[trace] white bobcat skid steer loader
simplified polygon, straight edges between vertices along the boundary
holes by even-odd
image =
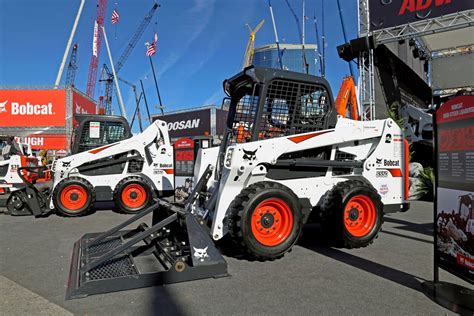
[[[21,167],[34,167],[38,166],[38,158],[31,156],[31,148],[29,145],[16,142],[13,136],[0,135],[0,211],[7,211],[6,206],[11,193],[23,187],[24,187],[24,180],[19,176],[18,169]],[[37,174],[24,171],[22,173],[26,181],[34,183],[37,179]]]
[[[339,245],[350,247],[362,247],[371,243],[380,230],[384,213],[407,209],[406,198],[407,151],[400,128],[391,120],[363,122],[337,118],[327,80],[309,75],[271,69],[250,67],[225,82],[223,87],[230,97],[230,104],[226,131],[220,147],[201,150],[196,163],[194,188],[183,207],[158,199],[153,207],[144,212],[155,212],[152,226],[141,224],[135,233],[120,230],[139,218],[143,213],[103,234],[86,234],[75,244],[67,297],[123,290],[128,288],[176,282],[206,277],[206,274],[193,274],[206,264],[209,269],[207,276],[215,277],[223,274],[224,266],[210,238],[218,241],[228,233],[235,243],[250,259],[271,260],[281,257],[292,248],[299,238],[302,227],[310,217],[319,220],[331,238]],[[140,264],[143,253],[133,249],[142,241],[155,246],[153,254],[165,270],[152,270],[169,276],[148,281],[149,269]],[[115,267],[121,259],[132,267],[126,273],[103,276],[106,271],[116,271]],[[96,255],[96,248],[106,247],[108,252]],[[183,251],[189,254],[183,258]],[[133,284],[123,280],[133,280]]]
[[[39,191],[32,185],[27,185],[25,189],[17,191],[9,200],[7,206],[13,215],[31,215],[40,216],[53,210],[65,216],[80,216],[88,213],[96,201],[107,201],[114,200],[118,209],[127,213],[137,213],[148,207],[154,197],[161,197],[171,195],[174,187],[173,150],[169,140],[166,124],[162,121],[156,121],[140,134],[121,141],[76,154],[54,161],[52,167],[53,176],[52,195],[46,195]]]

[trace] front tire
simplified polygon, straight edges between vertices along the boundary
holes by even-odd
[[[359,180],[348,180],[337,184],[322,197],[321,206],[321,225],[324,236],[332,242],[336,247],[353,248],[365,247],[369,245],[378,237],[383,221],[383,206],[380,195],[370,184]]]
[[[272,182],[260,182],[251,185],[243,190],[231,203],[229,214],[230,214],[229,229],[232,238],[240,248],[250,259],[254,259],[262,261],[281,258],[285,253],[289,252],[298,239],[300,234],[303,222],[303,218],[298,199],[292,191],[286,187],[280,184]]]
[[[88,213],[93,205],[95,200],[95,195],[93,187],[87,180],[79,177],[71,177],[66,179],[65,179],[58,183],[53,192],[53,201],[56,211],[65,216],[70,217],[75,217],[84,215]]]
[[[152,191],[150,186],[145,180],[140,177],[136,176],[132,176],[124,179],[119,182],[116,187],[114,191],[114,200],[118,209],[122,212],[130,214],[134,214],[138,213],[147,208],[150,204],[152,200]]]

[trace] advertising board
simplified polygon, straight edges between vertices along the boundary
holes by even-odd
[[[90,99],[86,96],[74,90],[72,90],[73,113],[76,114],[96,114],[96,103],[92,100]],[[75,119],[74,120],[74,126],[77,123]]]
[[[403,25],[422,20],[428,20],[445,15],[472,9],[474,9],[474,1],[470,0],[392,0],[388,1],[374,0],[370,0],[369,7],[371,24],[370,26],[372,31]]]
[[[44,126],[61,127],[66,125],[66,90],[0,90],[0,127],[11,127],[24,126],[35,127]]]
[[[64,134],[33,134],[23,137],[15,137],[16,141],[19,142],[29,144],[33,150],[44,150],[42,149],[51,150],[66,150],[68,143],[68,137]]]
[[[437,111],[435,116],[436,124],[436,134],[435,141],[437,165],[436,170],[435,237],[435,264],[440,267],[464,279],[470,283],[474,283],[474,155],[474,96],[458,96],[443,104]]]

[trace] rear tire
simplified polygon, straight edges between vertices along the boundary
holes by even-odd
[[[120,211],[126,213],[130,214],[134,214],[138,213],[147,208],[150,204],[152,200],[152,191],[151,187],[147,181],[140,177],[136,176],[130,176],[120,181],[115,188],[114,193],[114,200],[117,207]]]
[[[92,185],[85,179],[78,177],[71,177],[65,179],[58,183],[53,192],[53,201],[56,211],[61,214],[68,217],[73,217],[82,216],[89,213],[95,201],[95,193]]]
[[[337,184],[322,197],[321,206],[321,226],[324,236],[337,247],[352,248],[356,248],[365,247],[369,245],[377,238],[383,222],[383,206],[380,195],[370,184],[359,180],[349,180]]]
[[[229,229],[231,237],[237,244],[242,252],[250,259],[255,259],[261,261],[278,259],[282,257],[285,253],[289,252],[298,239],[303,225],[303,218],[298,199],[290,189],[280,184],[272,182],[260,182],[251,185],[243,190],[233,201],[230,206],[229,213]]]

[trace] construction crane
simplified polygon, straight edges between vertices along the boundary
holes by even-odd
[[[139,25],[135,32],[132,36],[130,40],[122,54],[114,65],[117,74],[123,66],[128,58],[147,27],[152,19],[154,14],[160,5],[155,2],[142,21]],[[104,105],[106,114],[110,114],[112,109],[112,96],[114,88],[113,87],[114,77],[109,71],[109,76],[107,80],[103,77],[101,81],[105,81],[105,88]]]
[[[77,55],[78,43],[74,44],[72,50],[68,66],[67,71],[65,84],[68,86],[74,86],[75,79],[77,67]]]
[[[102,39],[102,35],[101,28],[104,24],[104,17],[107,5],[107,0],[98,0],[97,9],[97,14],[96,19],[94,25],[94,34],[93,51],[89,65],[87,85],[86,94],[93,99],[94,95],[97,77],[98,62],[99,58]]]
[[[255,36],[256,34],[260,29],[264,23],[264,20],[260,20],[262,21],[252,30],[252,29],[249,24],[246,24],[249,30],[250,34],[245,53],[244,58],[242,69],[249,66],[253,63],[254,50]]]
[[[112,102],[113,80],[113,75],[108,68],[106,64],[103,64],[101,75],[99,82],[105,82],[105,87],[104,96],[100,98],[102,98],[102,106],[104,109],[104,114],[109,115],[113,114],[112,113],[112,107],[111,109]]]

